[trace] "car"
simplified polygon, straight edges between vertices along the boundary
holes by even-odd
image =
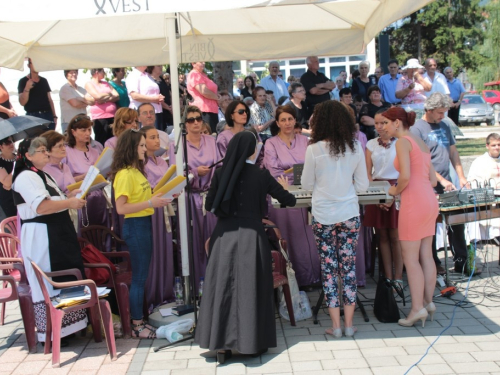
[[[488,103],[485,100],[481,95],[469,95],[464,96],[460,107],[459,118],[459,124],[464,125],[468,124],[479,125],[483,122],[485,122],[490,125],[494,125],[494,111],[492,106]]]
[[[494,110],[499,111],[500,111],[500,91],[494,90],[483,90],[482,93],[483,97],[485,101],[491,104]]]

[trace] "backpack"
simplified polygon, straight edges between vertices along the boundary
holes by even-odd
[[[106,257],[94,246],[91,244],[87,244],[81,251],[81,253],[84,263],[92,263],[90,264],[102,263],[109,264],[113,273],[116,273],[116,268],[114,264]],[[92,280],[98,285],[106,284],[109,281],[110,277],[108,270],[104,268],[85,268],[85,277]]]

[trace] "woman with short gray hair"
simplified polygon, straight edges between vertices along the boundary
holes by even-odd
[[[368,88],[377,83],[375,75],[369,76],[368,77],[368,73],[370,68],[370,63],[367,61],[363,61],[359,63],[358,69],[360,73],[360,76],[354,79],[352,83],[351,92],[352,90],[352,96],[360,95],[365,103],[368,103]]]

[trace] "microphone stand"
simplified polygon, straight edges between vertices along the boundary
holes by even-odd
[[[189,176],[188,156],[187,145],[187,132],[185,124],[185,121],[187,113],[188,102],[187,98],[184,98],[184,110],[180,125],[180,133],[177,137],[177,142],[174,150],[177,155],[179,145],[182,137],[184,164],[184,171],[185,175],[188,180],[185,189],[187,208],[186,216],[188,233],[188,249],[190,269],[190,274],[189,278],[191,286],[188,288],[190,293],[191,297],[186,293],[185,300],[187,306],[190,299],[192,299],[193,305],[194,321],[194,325],[188,335],[186,335],[180,340],[160,346],[154,349],[154,353],[160,350],[179,343],[194,339],[198,316],[198,311],[196,299],[195,287],[196,283],[194,270],[195,266],[194,261],[194,250],[192,244],[193,233],[191,207],[191,194],[192,194]]]

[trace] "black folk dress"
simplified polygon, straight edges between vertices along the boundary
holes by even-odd
[[[246,164],[233,191],[230,203],[230,216],[220,214],[216,210],[218,221],[210,240],[210,250],[205,279],[203,297],[195,340],[201,347],[212,350],[233,349],[243,354],[253,354],[271,347],[276,347],[276,334],[273,295],[272,260],[270,246],[262,224],[262,219],[267,209],[267,193],[287,206],[295,206],[295,197],[285,190],[268,172],[254,165]],[[211,209],[220,178],[221,168],[215,172],[211,187],[206,200],[206,211]]]

